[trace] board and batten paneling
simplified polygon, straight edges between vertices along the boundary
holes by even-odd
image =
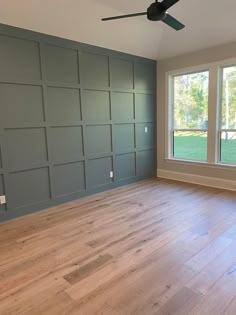
[[[0,195],[6,195],[7,204],[0,206],[0,221],[6,220],[101,191],[146,178],[154,176],[156,169],[156,62],[143,58],[54,37],[4,25],[0,25],[0,175]],[[113,179],[109,176],[113,172]]]

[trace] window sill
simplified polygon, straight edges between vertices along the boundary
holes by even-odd
[[[234,166],[234,164],[216,163],[215,164],[202,161],[198,161],[179,159],[169,158],[165,158],[165,161],[169,163],[187,165],[201,167],[216,169],[220,169],[231,170],[236,171],[236,163]]]

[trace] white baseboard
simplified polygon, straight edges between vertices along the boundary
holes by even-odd
[[[158,169],[157,172],[157,177],[162,178],[174,180],[184,182],[206,186],[211,187],[223,189],[234,191],[236,191],[236,181],[228,180],[217,178],[202,176],[191,174],[176,172],[169,171],[160,169]]]

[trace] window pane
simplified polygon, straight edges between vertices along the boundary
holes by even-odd
[[[184,132],[176,131],[178,132],[174,132],[174,149],[173,147],[174,154],[174,158],[197,160],[207,161],[207,132],[191,131]]]
[[[222,101],[222,129],[235,129],[236,127],[236,66],[232,67],[228,67],[223,69],[223,82]]]
[[[174,129],[208,129],[208,93],[209,71],[197,73],[182,75],[174,77]]]
[[[224,162],[232,163],[232,162],[236,163],[236,132],[222,132],[221,135],[221,161]]]

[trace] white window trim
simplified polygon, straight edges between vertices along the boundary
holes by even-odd
[[[236,64],[236,58],[232,58],[211,63],[198,65],[184,68],[176,69],[173,71],[166,72],[165,79],[165,160],[176,163],[186,164],[203,165],[220,168],[235,169],[236,163],[225,163],[220,161],[220,145],[221,117],[222,83],[222,72],[224,67],[235,66]],[[207,157],[207,161],[203,161],[184,159],[177,159],[172,156],[173,140],[173,135],[171,135],[174,117],[173,114],[173,95],[174,83],[173,85],[174,76],[194,73],[204,71],[209,71],[209,81],[208,104],[208,112],[211,112],[208,116],[208,134]]]

